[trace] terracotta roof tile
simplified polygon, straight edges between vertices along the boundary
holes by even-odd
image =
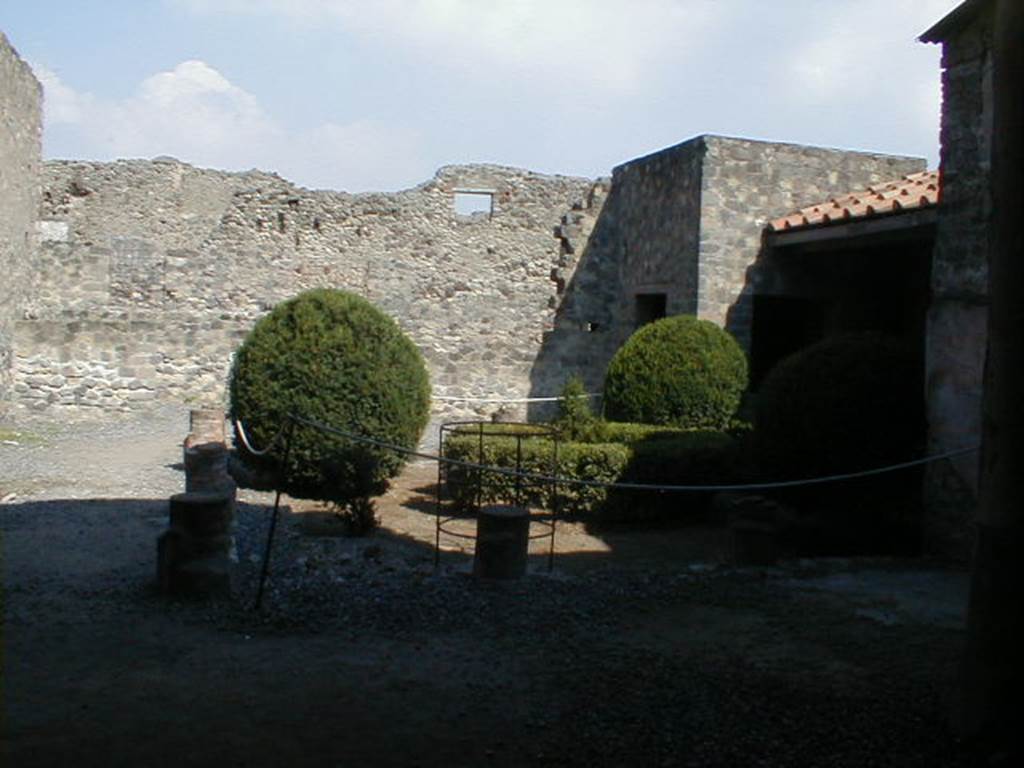
[[[832,198],[825,202],[807,207],[783,217],[770,221],[767,226],[769,230],[775,232],[814,226],[820,226],[879,215],[889,214],[905,210],[925,208],[937,205],[940,193],[940,179],[938,171],[926,171],[906,176],[898,180],[873,186],[867,189]]]

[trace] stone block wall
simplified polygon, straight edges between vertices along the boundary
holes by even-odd
[[[397,320],[425,354],[436,395],[525,397],[531,394],[530,373],[545,330],[551,327],[560,291],[574,267],[562,256],[573,228],[562,219],[594,202],[593,182],[493,166],[449,166],[419,187],[397,193],[356,195],[302,189],[274,175],[255,172],[240,174],[203,170],[169,159],[110,163],[46,162],[39,225],[39,283],[18,326],[17,399],[30,407],[125,408],[148,400],[165,399],[217,406],[223,398],[232,352],[255,321],[275,304],[308,288],[330,286],[359,292]],[[461,217],[453,207],[454,193],[463,188],[491,193],[492,212]],[[453,404],[438,406],[439,414],[458,415],[491,412],[494,405],[470,407]]]
[[[12,394],[15,323],[22,311],[24,298],[30,294],[34,268],[34,250],[31,237],[38,202],[41,147],[41,87],[28,66],[20,58],[4,35],[0,32],[0,273],[3,277],[3,285],[0,289],[0,416],[6,411]]]
[[[756,274],[750,269],[760,253],[764,228],[769,219],[825,200],[834,195],[849,192],[927,169],[925,159],[713,136],[701,137],[705,148],[702,174],[699,251],[699,268],[696,315],[728,328],[745,348],[749,349],[753,294],[758,291]]]
[[[604,373],[612,355],[637,327],[635,298],[638,293],[665,295],[666,315],[695,313],[700,201],[701,141],[697,139],[615,167],[611,180],[598,180],[587,196],[586,205],[572,212],[561,228],[562,255],[569,277],[558,303],[553,326],[544,338],[531,374],[536,389],[559,390],[570,374],[581,375],[589,391],[600,392]],[[551,407],[541,405],[530,408],[530,418],[551,416]]]
[[[701,191],[705,146],[704,136],[619,166],[613,172],[612,185],[621,287],[618,308],[620,324],[628,328],[635,326],[635,295],[642,293],[666,293],[666,315],[696,314],[699,288],[698,283],[700,270],[698,245],[703,225]]]
[[[599,391],[609,358],[637,327],[637,294],[664,294],[666,315],[693,314],[728,328],[749,349],[752,294],[757,290],[756,277],[750,270],[759,256],[764,225],[768,219],[836,195],[926,169],[923,159],[755,141],[707,135],[615,167],[610,184],[597,183],[587,205],[572,212],[570,219],[576,238],[563,245],[563,257],[574,271],[559,303],[553,329],[545,336],[532,376],[547,391],[556,390],[570,373],[579,373],[592,391]],[[549,416],[550,407],[532,407],[531,416]]]
[[[839,192],[921,169],[921,160],[704,136],[616,167],[610,180],[551,176],[489,165],[448,166],[414,189],[384,195],[305,190],[267,172],[229,173],[194,168],[170,158],[109,163],[53,162],[44,164],[33,269],[38,279],[17,322],[16,401],[30,408],[119,409],[161,399],[203,406],[222,406],[232,353],[254,322],[276,304],[308,288],[328,286],[356,291],[396,319],[424,353],[432,376],[438,419],[490,415],[545,418],[554,407],[451,402],[456,397],[523,398],[556,395],[570,374],[581,374],[590,390],[599,392],[608,360],[638,326],[638,294],[664,295],[666,314],[694,314],[728,326],[744,342],[748,339],[742,300],[751,290],[746,269],[757,259],[763,220]],[[458,215],[453,200],[461,190],[490,196],[483,213]]]
[[[992,207],[989,176],[991,155],[992,111],[992,8],[981,7],[970,23],[957,28],[943,43],[941,146],[942,194],[933,260],[932,301],[928,316],[926,376],[930,452],[938,453],[980,442],[983,375],[987,340],[989,235]],[[969,454],[928,468],[926,499],[929,511],[929,547],[962,559],[969,557],[972,524],[976,515],[980,456]]]

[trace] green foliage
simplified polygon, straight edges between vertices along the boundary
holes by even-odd
[[[589,443],[615,443],[632,444],[649,440],[656,440],[677,435],[684,431],[678,428],[626,422],[614,422],[599,420],[594,420],[585,429],[580,431],[578,441]]]
[[[376,509],[374,501],[368,497],[362,496],[351,500],[343,504],[335,504],[334,512],[344,524],[347,535],[357,537],[369,536],[378,526],[380,521]]]
[[[581,433],[595,422],[595,416],[592,411],[583,381],[578,375],[574,374],[568,378],[563,388],[558,406],[559,410],[554,425],[563,439],[574,440],[578,439]]]
[[[720,485],[738,482],[742,479],[739,460],[739,443],[726,432],[702,430],[696,431],[655,434],[654,438],[638,442],[633,447],[631,460],[620,478],[621,482],[655,485]],[[620,520],[645,519],[691,519],[701,514],[707,509],[714,491],[698,491],[662,493],[649,491],[617,490],[612,496],[606,518]]]
[[[634,444],[632,460],[623,477],[623,482],[675,484],[723,484],[732,481],[736,470],[733,459],[736,443],[727,433],[708,430],[677,433]]]
[[[917,457],[921,451],[924,432],[924,402],[918,362],[894,341],[875,334],[856,334],[824,340],[782,360],[767,376],[759,392],[756,405],[754,442],[759,464],[777,479],[816,476],[876,467]]]
[[[362,298],[346,292],[319,288],[282,303],[257,323],[236,353],[230,381],[231,415],[243,422],[256,446],[268,444],[291,413],[346,431],[413,448],[428,421],[430,388],[427,372],[419,351],[392,320]],[[374,448],[303,426],[296,426],[288,465],[281,470],[285,489],[295,497],[328,500],[347,507],[356,499],[383,492],[387,480],[400,470],[405,457],[392,451]],[[239,447],[244,461],[258,466],[261,462]],[[271,465],[283,458],[280,446],[274,453]]]
[[[612,483],[619,477],[629,462],[631,451],[627,446],[614,444],[589,444],[562,442],[558,444],[557,462],[554,453],[554,442],[544,438],[523,438],[519,447],[515,436],[485,436],[481,453],[479,438],[469,435],[455,435],[445,442],[445,456],[458,460],[515,470],[519,459],[521,471],[539,475],[591,480]],[[510,475],[452,465],[448,469],[447,484],[457,507],[468,508],[476,503],[478,491],[480,503],[509,502],[517,501],[550,509],[554,506],[553,484],[520,479]],[[604,502],[607,494],[603,488],[560,485],[558,489],[559,514],[586,514]]]
[[[626,422],[607,422],[596,417],[577,428],[575,443],[615,443],[632,444],[640,441],[670,437],[689,431],[678,428]],[[542,424],[490,423],[485,426],[485,435],[513,435],[517,434],[539,436],[548,435],[547,426]],[[458,429],[459,434],[478,434],[478,426],[467,425]],[[564,432],[558,430],[558,421],[550,426],[564,440]]]
[[[735,443],[729,435],[712,431],[687,432],[650,429],[648,436],[632,442],[604,443],[559,442],[555,461],[553,441],[543,437],[523,438],[518,448],[515,435],[484,436],[482,455],[478,436],[467,434],[451,436],[445,444],[446,457],[514,470],[519,457],[523,471],[541,475],[555,474],[564,480],[591,480],[605,483],[628,482],[669,485],[729,483],[735,476]],[[620,521],[686,516],[704,509],[709,494],[668,494],[639,490],[617,490],[609,494],[607,489],[561,483],[558,487],[558,513],[582,518]],[[520,502],[551,509],[554,503],[552,484],[519,480],[509,475],[452,466],[448,470],[448,487],[457,506],[464,508],[473,507],[479,490],[481,503]],[[622,432],[636,437],[640,429]],[[617,425],[639,428],[644,425]]]
[[[690,316],[680,315],[659,320],[638,330],[616,353],[608,367],[604,389],[605,416],[610,419],[695,429],[724,429],[735,413],[747,383],[747,361],[742,350],[730,334],[712,323]]]
[[[864,334],[827,339],[783,360],[769,373],[758,395],[752,453],[764,479],[781,480],[832,475],[880,467],[916,458],[922,454],[925,426],[920,364],[897,343],[880,336]],[[813,532],[803,549],[816,554],[912,554],[920,545],[920,527],[922,470],[913,469],[842,481],[778,490],[772,495],[798,511]]]

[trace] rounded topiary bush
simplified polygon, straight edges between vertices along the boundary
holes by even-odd
[[[757,394],[754,436],[754,448],[759,465],[776,479],[817,476],[854,471],[917,458],[923,445],[925,419],[920,364],[900,343],[877,334],[854,334],[823,340],[780,361],[768,374]]]
[[[608,367],[604,388],[604,414],[609,420],[634,422],[690,428],[725,428],[736,411],[747,384],[748,369],[745,354],[730,334],[712,323],[691,316],[681,315],[662,319],[641,328],[618,350]]]
[[[280,304],[257,323],[236,353],[230,380],[231,415],[242,422],[257,449],[272,439],[290,412],[343,430],[413,449],[428,421],[430,389],[428,376],[421,354],[393,320],[359,296],[336,290],[316,289]],[[281,468],[284,487],[293,496],[347,503],[384,491],[386,479],[398,473],[406,458],[395,451],[368,446],[305,426],[296,426],[287,466]],[[262,463],[238,445],[244,462],[258,466]],[[273,461],[283,460],[283,446],[275,450]]]

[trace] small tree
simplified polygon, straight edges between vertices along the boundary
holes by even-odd
[[[591,427],[596,419],[591,408],[589,398],[582,379],[578,374],[573,374],[565,381],[558,405],[558,414],[555,424],[563,438],[571,440],[577,440]]]
[[[618,351],[610,362],[605,380],[604,395],[605,416],[610,420],[635,422],[695,429],[700,428],[724,429],[735,413],[747,384],[747,362],[744,352],[729,333],[711,322],[684,315],[660,319],[636,331]]]
[[[311,290],[281,304],[257,323],[236,353],[230,380],[231,415],[242,422],[258,445],[269,443],[291,413],[341,430],[413,449],[428,421],[430,388],[428,376],[421,354],[396,323],[360,296],[336,290]],[[373,518],[369,498],[384,491],[388,479],[400,471],[406,459],[401,453],[306,426],[296,426],[287,465],[280,467],[282,487],[293,496],[332,502],[358,523]],[[243,462],[259,467],[263,460],[249,455],[237,439]],[[282,445],[270,457],[275,467],[284,460]]]

